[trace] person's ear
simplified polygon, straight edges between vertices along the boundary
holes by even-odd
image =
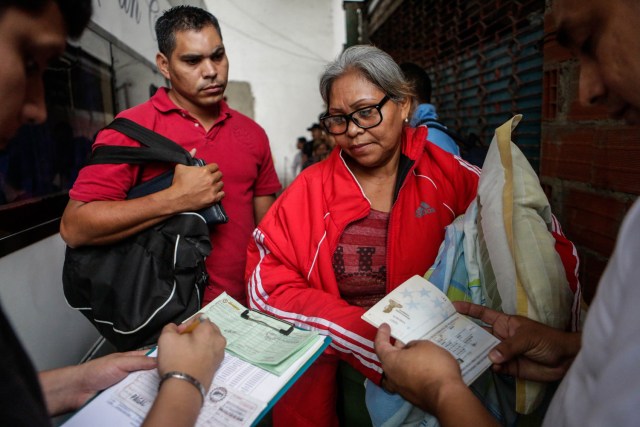
[[[168,59],[163,53],[159,52],[158,52],[156,56],[156,64],[158,69],[163,76],[168,80],[170,80],[169,64],[169,60]]]
[[[409,118],[409,114],[411,110],[412,104],[413,99],[411,97],[407,97],[400,103],[401,111],[401,115],[402,119]]]

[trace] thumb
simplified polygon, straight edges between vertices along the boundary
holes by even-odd
[[[194,149],[190,150],[190,152],[189,152],[192,157],[195,157],[196,151],[197,151],[196,148],[192,148]]]
[[[390,340],[390,327],[387,323],[382,323],[379,328],[376,335],[375,342],[380,344],[384,343],[388,343]]]
[[[391,327],[384,322],[378,329],[373,345],[380,362],[384,363],[383,359],[387,358],[392,352],[398,350],[391,343]]]
[[[381,353],[385,353],[389,351],[393,347],[390,341],[390,326],[384,322],[379,328],[376,334],[374,342],[374,347],[378,355],[381,356]]]

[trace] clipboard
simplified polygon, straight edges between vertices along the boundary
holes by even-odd
[[[277,402],[307,370],[324,351],[330,344],[332,339],[328,336],[325,335],[323,344],[314,354],[297,372],[278,392],[270,401],[265,408],[251,425],[252,427],[256,426],[273,407]]]
[[[208,392],[200,416],[206,419],[214,417],[223,425],[248,427],[257,425],[276,403],[324,351],[331,342],[330,337],[315,333],[309,346],[295,354],[294,363],[280,376],[270,373],[259,366],[246,361],[225,349],[225,359],[219,368]],[[75,414],[65,423],[65,427],[82,427],[89,425],[96,427],[109,427],[115,425],[140,426],[157,395],[159,379],[155,370],[134,372],[122,381],[99,394]],[[295,330],[301,330],[288,322],[254,310],[249,310],[227,295],[223,295],[236,310],[227,319],[236,326],[238,321],[252,320],[267,324],[274,334],[285,336],[284,333],[293,334]],[[239,412],[224,412],[225,405],[229,405],[236,410],[246,408],[245,404],[254,406],[246,412],[242,424],[236,418],[223,421],[219,419],[231,413],[235,418]],[[223,401],[216,401],[215,396],[222,396]],[[223,393],[215,394],[222,389]]]
[[[261,324],[267,327],[277,331],[281,334],[286,336],[290,335],[293,331],[295,327],[292,323],[278,318],[274,316],[259,311],[254,309],[247,309],[241,313],[241,318],[254,322]],[[259,318],[262,316],[268,318],[287,325],[287,329],[278,328]]]

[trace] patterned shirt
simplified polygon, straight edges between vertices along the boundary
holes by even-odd
[[[350,304],[366,308],[370,308],[386,294],[386,254],[387,232],[389,220],[389,213],[371,210],[367,217],[354,222],[347,226],[333,255],[333,266],[341,295]]]

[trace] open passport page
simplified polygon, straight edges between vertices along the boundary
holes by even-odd
[[[498,344],[499,340],[471,320],[457,312],[445,294],[428,281],[419,276],[413,276],[378,302],[363,315],[362,319],[376,327],[386,322],[391,328],[391,336],[405,344],[415,340],[429,340],[448,350],[459,362],[463,379],[468,386],[491,365],[488,354],[493,347]]]

